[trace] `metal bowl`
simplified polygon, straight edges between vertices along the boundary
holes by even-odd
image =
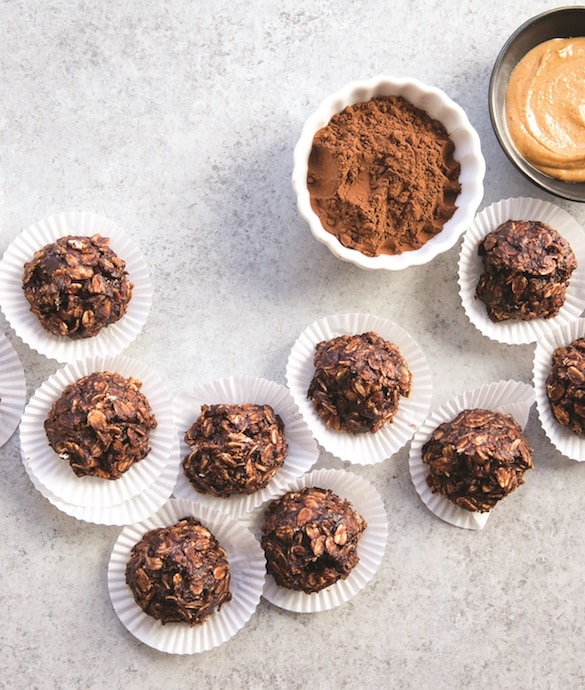
[[[541,172],[526,161],[516,148],[511,138],[507,127],[505,115],[505,99],[508,82],[511,73],[520,60],[536,45],[553,38],[569,38],[585,35],[585,7],[562,7],[542,13],[525,22],[511,35],[502,48],[494,64],[489,85],[489,108],[493,129],[505,153],[518,170],[534,183],[544,190],[559,197],[575,201],[585,202],[585,183],[572,183],[553,178]]]

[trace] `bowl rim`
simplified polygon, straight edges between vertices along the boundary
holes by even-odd
[[[509,160],[524,177],[543,190],[557,197],[572,201],[585,202],[585,183],[570,183],[547,175],[526,161],[517,150],[512,139],[509,135],[502,103],[498,103],[498,97],[497,87],[501,78],[504,61],[519,38],[525,34],[527,30],[536,27],[553,16],[574,13],[582,14],[585,18],[585,5],[568,6],[549,9],[531,17],[518,26],[510,35],[500,49],[492,68],[488,88],[488,108],[493,131],[502,149]],[[533,47],[549,39],[543,38],[530,47]],[[527,51],[515,62],[514,67],[518,64],[519,60],[526,55]],[[506,88],[509,78],[509,73],[505,81]],[[580,195],[574,192],[580,189]]]
[[[341,88],[325,97],[305,121],[293,152],[292,185],[296,195],[299,214],[307,222],[314,237],[326,246],[338,258],[364,269],[402,270],[411,266],[424,264],[453,247],[473,219],[484,193],[483,183],[486,167],[479,136],[471,124],[465,111],[440,88],[426,84],[416,78],[379,75],[368,79],[351,81]],[[401,95],[412,103],[413,94],[418,94],[420,101],[427,101],[427,108],[440,103],[442,110],[447,110],[458,126],[449,126],[443,122],[449,134],[459,131],[465,132],[465,150],[458,161],[473,172],[462,181],[466,192],[463,203],[445,225],[444,230],[428,241],[420,248],[394,255],[384,254],[374,257],[368,257],[357,250],[346,247],[335,236],[324,229],[317,215],[311,208],[309,191],[306,182],[308,163],[314,134],[329,122],[332,116],[348,105],[368,100],[379,95]],[[414,102],[415,107],[428,111],[425,107]],[[441,122],[441,118],[429,113]],[[404,95],[407,90],[411,95]]]

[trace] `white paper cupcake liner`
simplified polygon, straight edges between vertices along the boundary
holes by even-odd
[[[26,407],[21,421],[20,432],[21,447],[24,463],[42,486],[60,501],[81,507],[98,509],[121,504],[136,496],[150,487],[158,480],[168,464],[177,462],[178,445],[172,412],[171,397],[162,380],[154,371],[144,364],[123,356],[108,356],[88,359],[65,366],[44,382],[34,394]],[[66,460],[61,459],[49,445],[43,425],[55,400],[59,398],[66,386],[95,371],[107,371],[138,379],[143,383],[141,391],[147,397],[157,421],[157,427],[151,431],[150,440],[151,451],[144,459],[134,465],[117,480],[108,480],[89,476],[77,477]]]
[[[118,354],[130,344],[140,332],[146,322],[152,301],[152,286],[146,265],[138,248],[130,237],[111,220],[89,212],[64,212],[41,220],[32,225],[17,236],[7,249],[0,263],[0,305],[7,319],[18,336],[33,349],[49,358],[65,363],[106,354]],[[31,312],[22,287],[24,264],[31,260],[36,251],[66,235],[91,236],[95,234],[110,238],[110,247],[125,263],[129,278],[134,287],[126,314],[118,321],[103,329],[94,337],[75,340],[66,337],[54,336],[42,327],[37,317]]]
[[[284,463],[266,487],[251,494],[221,498],[197,492],[187,478],[181,465],[174,494],[228,514],[235,518],[239,518],[270,498],[285,491],[289,484],[312,467],[318,458],[318,448],[305,422],[299,413],[287,388],[272,381],[245,375],[217,380],[199,387],[193,391],[176,395],[173,406],[176,426],[179,436],[181,460],[189,453],[189,447],[184,440],[184,434],[198,418],[203,404],[269,404],[282,419],[285,427],[285,437],[288,444],[288,453]]]
[[[340,580],[329,588],[310,594],[278,586],[271,575],[267,573],[263,596],[274,605],[287,610],[302,613],[316,613],[337,607],[350,600],[370,582],[376,573],[384,555],[388,536],[388,527],[387,518],[383,503],[376,489],[366,480],[348,471],[331,469],[312,470],[296,480],[287,490],[297,491],[307,487],[315,487],[331,490],[341,498],[348,500],[356,511],[366,519],[367,525],[358,543],[359,562],[345,580]],[[268,504],[265,504],[254,513],[253,530],[260,536],[262,528],[264,511]]]
[[[541,425],[546,435],[556,448],[564,455],[570,459],[578,461],[585,461],[585,438],[579,436],[567,427],[558,423],[553,416],[546,392],[546,380],[551,370],[553,352],[558,347],[565,347],[578,338],[585,337],[585,319],[579,319],[571,323],[566,324],[547,334],[538,343],[535,349],[533,369],[533,381],[535,389],[537,411]]]
[[[579,318],[585,308],[585,234],[577,221],[564,210],[552,203],[532,198],[510,198],[494,203],[480,212],[464,235],[459,261],[459,284],[461,301],[468,319],[482,334],[495,341],[508,344],[527,344],[536,342],[552,330]],[[549,319],[535,319],[530,321],[510,320],[497,323],[490,320],[483,302],[475,297],[475,292],[480,276],[483,272],[483,264],[477,252],[479,243],[485,236],[507,220],[530,220],[543,222],[555,229],[571,244],[578,264],[570,279],[564,304],[556,317]]]
[[[26,398],[26,382],[23,368],[17,353],[12,346],[10,342],[3,333],[0,333],[0,448],[8,441],[18,426],[22,416]]]
[[[177,476],[177,466],[173,463],[169,463],[160,476],[152,485],[139,494],[120,504],[102,507],[84,506],[74,505],[61,500],[39,483],[25,463],[25,469],[35,488],[55,507],[70,516],[85,522],[97,524],[122,526],[142,521],[160,509],[171,497]]]
[[[306,328],[294,344],[288,360],[286,374],[288,385],[294,400],[313,434],[321,446],[341,460],[363,465],[375,464],[389,458],[408,442],[427,415],[431,403],[432,393],[431,373],[422,350],[410,335],[399,326],[386,319],[374,315],[354,313],[334,315],[320,319]],[[312,403],[307,397],[307,392],[315,370],[313,360],[316,344],[344,334],[358,334],[371,331],[398,346],[412,374],[412,390],[410,396],[400,398],[398,411],[393,420],[375,433],[352,434],[328,429],[313,407]]]
[[[123,625],[138,639],[147,645],[160,651],[176,654],[193,654],[209,650],[226,642],[238,632],[251,618],[259,603],[265,579],[265,560],[259,543],[249,531],[230,517],[184,499],[172,499],[158,512],[143,522],[125,527],[113,547],[108,569],[108,586],[113,607]],[[125,581],[125,570],[132,548],[149,530],[174,524],[185,516],[194,516],[212,532],[220,544],[226,551],[231,573],[230,588],[232,599],[221,606],[205,623],[191,627],[177,623],[164,624],[144,613],[136,603],[130,590]]]
[[[431,414],[415,435],[410,448],[409,463],[410,474],[417,493],[431,512],[441,519],[455,526],[472,530],[484,529],[491,512],[484,513],[469,511],[461,508],[438,493],[432,493],[426,481],[428,474],[428,466],[422,461],[422,447],[437,427],[444,422],[451,421],[463,410],[477,408],[493,410],[512,416],[523,429],[526,425],[535,397],[534,390],[529,384],[510,380],[489,383],[463,393],[451,400]]]

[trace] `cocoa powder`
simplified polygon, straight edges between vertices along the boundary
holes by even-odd
[[[400,96],[376,97],[347,107],[341,113],[334,115],[328,124],[316,133],[310,158],[307,179],[312,207],[326,230],[335,235],[344,246],[358,250],[365,255],[396,254],[417,249],[442,230],[445,222],[453,215],[461,188],[459,182],[460,164],[453,158],[454,146],[442,124]]]

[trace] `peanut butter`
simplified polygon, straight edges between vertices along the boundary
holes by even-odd
[[[506,92],[506,117],[510,134],[519,152],[532,165],[551,177],[571,182],[585,182],[585,37],[551,39],[536,46],[520,61],[511,74]]]

